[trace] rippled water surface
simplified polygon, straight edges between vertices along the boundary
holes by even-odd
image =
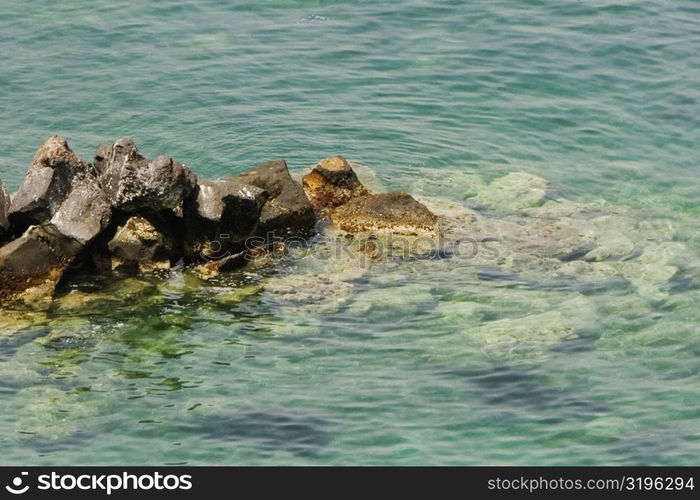
[[[280,156],[297,172],[336,152],[372,167],[384,187],[468,204],[478,178],[486,182],[515,170],[543,176],[560,195],[577,202],[633,209],[648,241],[662,240],[683,246],[683,262],[663,261],[677,274],[659,286],[648,274],[598,282],[553,282],[542,275],[515,280],[492,269],[478,273],[450,258],[385,263],[339,285],[332,277],[312,293],[313,280],[293,282],[295,273],[313,273],[313,263],[292,259],[271,270],[238,274],[212,283],[196,283],[184,273],[116,283],[77,283],[78,293],[105,287],[108,293],[84,304],[61,303],[30,327],[17,327],[20,319],[4,316],[0,344],[0,462],[7,464],[696,464],[700,448],[700,260],[698,256],[700,203],[700,8],[695,0],[546,1],[264,1],[0,2],[0,130],[0,176],[14,191],[44,137],[61,133],[78,153],[90,159],[95,144],[131,134],[148,157],[167,152],[207,178],[237,172]],[[528,335],[544,322],[554,329],[565,322],[571,336],[544,346],[509,349],[498,335]],[[301,293],[291,302],[260,287],[287,278]]]

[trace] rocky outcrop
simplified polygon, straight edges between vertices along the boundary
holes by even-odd
[[[139,216],[132,216],[123,225],[119,227],[115,235],[107,245],[110,254],[112,270],[130,273],[137,272],[146,273],[161,269],[169,269],[171,265],[171,259],[175,252],[175,243],[167,235],[160,231],[148,220]]]
[[[280,235],[286,235],[305,232],[313,229],[316,219],[313,209],[302,188],[291,176],[285,160],[277,160],[258,166],[246,173],[225,179],[261,188],[268,193],[269,198],[261,210],[258,231],[262,235],[273,233]]]
[[[258,187],[231,180],[216,180],[214,181],[200,181],[194,191],[183,203],[183,219],[185,231],[185,251],[188,258],[212,258],[223,257],[226,253],[239,252],[245,239],[257,230],[262,208],[269,197],[268,192]]]
[[[8,217],[8,213],[11,201],[5,186],[1,179],[0,181],[0,244],[5,241],[10,237],[10,225]]]
[[[57,136],[52,136],[44,142],[36,153],[31,163],[22,185],[17,193],[13,196],[9,216],[15,234],[20,235],[31,225],[41,224],[50,220],[58,210],[67,197],[71,189],[74,178],[87,175],[90,169],[90,165],[75,155],[64,138]]]
[[[94,163],[99,173],[99,181],[109,200],[114,207],[123,211],[132,212],[147,210],[156,211],[175,208],[194,190],[197,180],[195,175],[185,166],[169,156],[161,155],[150,162],[139,153],[132,139],[125,136],[110,147],[102,145],[97,148]]]
[[[346,203],[352,199],[369,195],[371,191],[362,184],[348,162],[341,155],[321,160],[317,166],[308,174],[304,176],[302,181],[304,192],[315,209],[323,211],[331,210]]]
[[[64,235],[51,223],[38,226],[32,226],[19,238],[0,248],[0,303],[7,304],[22,303],[30,305],[41,305],[51,298],[56,285],[83,246],[77,241]]]
[[[354,199],[339,207],[331,213],[331,219],[339,228],[350,233],[367,232],[381,233],[386,232],[401,235],[419,236],[424,234],[435,235],[438,228],[436,216],[422,204],[409,195],[404,193],[395,192],[372,195]]]

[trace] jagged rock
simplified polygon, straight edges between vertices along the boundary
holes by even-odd
[[[397,192],[372,195],[354,199],[339,207],[331,213],[331,220],[343,230],[352,233],[363,232],[390,232],[394,234],[409,235],[436,234],[437,230],[437,217],[422,204],[409,195]]]
[[[482,205],[501,212],[516,212],[541,205],[546,197],[548,186],[547,181],[538,176],[523,172],[512,172],[503,177],[494,180],[488,186],[482,187],[476,196],[470,199],[470,203],[477,205]]]
[[[185,229],[185,251],[188,257],[199,256],[210,258],[222,256],[227,252],[235,252],[240,250],[239,245],[257,229],[258,222],[262,208],[269,196],[267,191],[257,187],[228,180],[217,180],[213,181],[200,181],[195,190],[183,203],[183,218]]]
[[[5,186],[1,179],[0,182],[0,243],[9,238],[10,224],[8,218],[8,212],[10,208],[11,201]]]
[[[132,139],[125,137],[116,142],[111,148],[103,145],[98,147],[95,156],[94,163],[99,172],[100,183],[108,198],[114,207],[129,212],[144,210],[156,211],[166,209],[175,209],[192,191],[196,187],[197,178],[187,167],[167,155],[160,155],[150,162],[139,153]]]
[[[115,235],[107,246],[111,256],[111,266],[113,270],[132,272],[137,270],[141,273],[145,273],[160,269],[169,269],[173,258],[175,245],[171,238],[161,232],[145,218],[138,216],[133,216],[127,220],[125,224],[119,227]]]
[[[314,208],[321,210],[331,210],[346,203],[351,199],[369,195],[371,191],[361,184],[357,176],[347,161],[341,155],[321,160],[317,166],[308,174],[304,176],[302,182],[305,193]]]
[[[51,219],[51,223],[63,234],[73,238],[83,244],[89,243],[101,233],[110,223],[112,212],[112,207],[106,195],[99,185],[95,176],[90,173],[81,178],[75,177],[69,194]]]
[[[0,248],[0,304],[23,303],[27,305],[42,305],[52,297],[55,287],[82,247],[78,241],[64,235],[51,223],[38,226],[32,226],[19,238]]]
[[[90,170],[90,165],[75,155],[64,138],[57,136],[52,136],[43,143],[33,158],[22,185],[17,193],[13,196],[9,216],[9,220],[13,227],[15,234],[21,234],[31,225],[37,225],[49,221],[57,211],[68,195],[75,177],[84,175]]]
[[[267,191],[270,197],[261,210],[258,234],[265,234],[273,232],[277,234],[288,234],[296,232],[302,232],[312,229],[315,223],[315,215],[313,209],[302,188],[291,176],[285,160],[277,160],[258,166],[246,173],[225,179],[258,187]]]

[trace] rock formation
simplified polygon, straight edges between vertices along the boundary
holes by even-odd
[[[361,184],[357,176],[343,156],[336,156],[321,160],[317,166],[308,174],[303,177],[303,187],[306,194],[313,207],[322,211],[329,211],[350,201],[351,199],[369,195],[371,191]]]
[[[264,190],[268,193],[269,198],[261,210],[259,223],[258,234],[263,235],[274,233],[279,236],[296,234],[310,231],[313,227],[316,220],[313,209],[302,188],[291,176],[285,160],[277,160],[258,166],[243,174],[227,178],[227,180],[248,184]]]
[[[48,221],[52,218],[69,194],[74,178],[80,178],[87,175],[90,169],[90,165],[75,155],[64,138],[57,136],[52,136],[44,142],[34,156],[26,175],[23,183],[19,190],[12,198],[9,219],[15,234],[20,235],[31,225],[41,224]]]
[[[97,148],[94,161],[99,174],[100,184],[114,208],[129,212],[148,210],[156,211],[164,209],[174,209],[195,188],[197,180],[195,175],[186,167],[169,156],[161,155],[150,162],[139,153],[132,139],[125,136],[110,147],[102,145]]]

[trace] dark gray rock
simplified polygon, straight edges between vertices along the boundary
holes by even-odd
[[[99,185],[96,176],[89,174],[80,178],[76,177],[67,197],[50,221],[62,234],[75,239],[82,244],[87,244],[97,237],[108,225],[111,219],[112,207],[106,195]]]
[[[20,237],[0,248],[0,303],[4,305],[24,304],[30,306],[44,306],[52,297],[56,285],[82,248],[80,242],[64,235],[51,223],[38,226],[32,226]]]
[[[97,148],[94,163],[99,173],[100,184],[114,207],[127,212],[134,212],[146,210],[156,211],[176,208],[192,191],[196,187],[197,178],[187,167],[168,156],[162,154],[150,162],[139,153],[132,139],[124,136],[111,147],[102,145]]]
[[[6,241],[10,235],[10,225],[8,217],[11,201],[5,186],[1,179],[0,182],[0,243]]]
[[[221,180],[200,181],[195,190],[183,203],[183,218],[185,230],[185,253],[189,257],[217,258],[231,252],[237,252],[245,240],[256,231],[262,208],[269,196],[267,192],[260,188],[235,181]]]
[[[321,160],[317,166],[308,174],[303,177],[302,182],[304,191],[314,208],[326,212],[346,203],[352,199],[368,195],[372,192],[362,184],[348,162],[341,155]]]
[[[57,136],[52,136],[44,142],[36,153],[30,165],[23,183],[18,192],[13,196],[9,213],[9,220],[16,235],[22,234],[30,225],[41,224],[50,220],[69,194],[74,178],[86,175],[90,169],[90,165],[75,155],[64,138]]]
[[[311,230],[314,226],[316,218],[314,211],[300,184],[292,179],[285,160],[277,160],[258,166],[241,175],[227,178],[227,179],[258,187],[267,191],[270,197],[261,210],[258,233],[263,235],[273,233],[281,235],[292,234]]]
[[[143,217],[133,216],[118,228],[114,236],[107,245],[110,256],[112,270],[129,273],[136,272],[146,273],[161,269],[170,269],[171,260],[176,254],[176,244],[170,236],[156,228],[150,221]]]

